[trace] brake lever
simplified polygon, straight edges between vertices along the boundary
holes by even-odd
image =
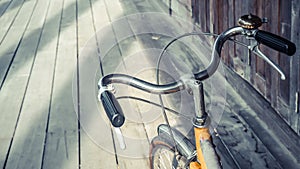
[[[278,65],[271,60],[264,54],[263,54],[259,48],[259,46],[257,43],[256,45],[250,46],[249,47],[250,50],[255,54],[264,60],[276,70],[281,76],[281,80],[285,80],[286,78],[286,77],[283,71],[279,66],[280,65]]]
[[[126,145],[125,142],[121,129],[118,127],[114,127],[115,132],[117,137],[118,142],[121,149],[124,150],[126,149]]]
[[[247,39],[252,40],[253,40],[252,45],[248,45],[239,41],[238,41],[234,39],[228,39],[242,46],[246,47],[255,54],[264,60],[270,65],[281,75],[281,79],[284,80],[286,79],[286,77],[283,71],[279,66],[280,65],[278,65],[271,60],[264,54],[263,54],[259,48],[259,44],[253,37],[249,36],[247,36]]]

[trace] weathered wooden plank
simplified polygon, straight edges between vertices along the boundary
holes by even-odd
[[[55,37],[51,42],[48,36],[56,36],[57,38],[59,23],[60,23],[61,1],[51,1],[47,17],[46,22],[39,45],[47,43],[47,48],[43,50],[43,46],[39,46],[35,60],[27,90],[20,114],[19,120],[13,140],[7,162],[6,168],[24,168],[24,166],[31,168],[41,168],[45,137],[46,126],[48,117],[52,83],[53,77],[53,72],[55,60],[57,41]],[[56,22],[51,22],[50,26],[48,21],[53,17],[56,17]]]
[[[276,107],[278,111],[281,115],[287,122],[287,123],[291,124],[291,121],[290,116],[292,112],[291,113],[290,105],[295,103],[290,103],[290,100],[289,100],[291,93],[292,86],[290,86],[291,79],[289,78],[294,78],[290,76],[291,70],[291,58],[287,56],[284,54],[279,54],[278,57],[279,66],[280,66],[286,75],[286,80],[280,80],[279,82],[279,86],[277,87],[278,93],[278,94],[274,96],[277,97],[277,107]],[[278,7],[280,11],[279,16],[280,20],[279,20],[274,24],[280,25],[278,32],[278,36],[279,35],[286,38],[287,39],[291,39],[291,2],[289,1],[280,1],[279,4],[280,6]]]
[[[0,18],[2,16],[9,7],[13,1],[9,0],[2,0],[0,3]]]
[[[77,98],[77,95],[73,95],[72,92],[73,73],[76,72],[76,61],[77,51],[76,18],[76,1],[70,0],[66,0],[64,1],[62,18],[59,31],[59,38],[57,46],[57,56],[54,73],[54,79],[52,92],[50,112],[46,134],[47,134],[45,144],[45,150],[43,158],[43,164],[42,168],[63,168],[70,169],[79,168],[79,151],[78,122],[77,115],[74,109],[73,99],[72,96]]]
[[[229,17],[228,16],[229,10],[229,5],[227,1],[221,1],[219,4],[220,10],[219,12],[221,17],[218,18],[219,24],[219,32],[222,32],[228,29],[229,27],[228,21]],[[225,44],[224,44],[222,53],[223,63],[224,61],[226,65],[230,65],[230,60],[231,58],[229,54],[229,50],[231,50],[228,43],[227,43]]]
[[[120,52],[119,45],[117,41],[120,36],[123,38],[118,40],[122,41],[130,35],[130,33],[126,33],[128,29],[121,29],[125,25],[120,25],[127,19],[121,19],[122,15],[118,14],[122,8],[120,4],[116,4],[115,8],[119,9],[111,12],[108,11],[114,6],[114,3],[103,1],[105,0],[96,3],[92,1],[94,23],[95,29],[97,33],[96,37],[98,50],[100,61],[103,66],[103,74],[105,75],[109,73],[113,73],[119,65],[122,65],[123,61]],[[106,14],[102,16],[96,15],[97,11],[102,11]],[[119,26],[112,26],[118,22]]]
[[[112,22],[124,16],[124,13],[126,9],[123,8],[120,2],[114,0],[112,1],[105,1],[106,6],[109,17],[111,22]]]
[[[93,20],[94,20],[94,24],[96,31],[96,32],[101,30],[101,29],[109,24],[109,17],[107,13],[106,8],[105,1],[103,0],[91,0],[90,2],[92,10]],[[100,18],[100,13],[104,13],[101,16]]]
[[[280,76],[277,71],[270,66],[269,66],[267,67],[266,68],[266,84],[268,91],[267,89],[266,99],[267,97],[271,104],[275,109],[277,106],[277,97],[279,92],[278,87],[279,89],[279,82]],[[278,16],[280,12],[279,5],[279,1],[274,1],[276,2],[271,1],[273,2],[270,2],[271,10],[269,14],[270,20],[271,18],[271,22],[267,24],[271,29],[269,29],[271,33],[278,34],[278,27],[271,25],[278,25]],[[279,52],[269,49],[267,55],[269,57],[278,64],[279,62]]]
[[[26,3],[20,10],[17,14],[13,23],[6,35],[1,44],[5,45],[5,47],[1,47],[0,50],[0,88],[2,85],[4,80],[12,61],[14,57],[15,51],[17,50],[19,43],[22,38],[24,34],[24,31],[18,31],[21,30],[25,30],[28,23],[31,17],[33,11],[35,7],[36,1],[31,1],[30,3]],[[8,16],[4,18],[3,22],[0,22],[1,23],[5,23],[5,20],[13,16],[8,15]],[[6,30],[4,28],[5,32],[8,28],[7,27]]]
[[[194,22],[193,18],[191,17],[192,15],[191,2],[189,1],[182,1],[172,2],[171,6],[169,7],[173,10],[176,10],[171,14],[169,19],[167,19],[168,13],[167,15],[167,10],[161,2],[157,1],[154,1],[150,3],[148,2],[151,6],[151,11],[157,12],[162,15],[163,14],[165,14],[165,22],[161,22],[159,27],[153,26],[154,28],[153,30],[157,32],[163,33],[169,35],[174,32],[173,36],[177,36],[185,33],[194,31],[198,31],[199,27],[197,27],[193,24]],[[159,22],[159,19],[153,19],[148,22],[153,24]],[[174,27],[170,27],[170,25],[176,26]],[[176,24],[173,23],[175,22]]]
[[[253,70],[251,71],[254,71],[252,78],[253,78],[253,84],[259,92],[261,92],[262,95],[266,95],[267,86],[266,85],[266,69],[265,69],[267,65],[266,65],[265,61],[256,55],[253,54],[254,58],[252,63],[254,63],[253,66]],[[257,8],[257,16],[261,17],[265,16],[265,13],[267,13],[264,8]],[[266,6],[267,2],[265,1],[258,1],[256,5],[261,6]],[[262,47],[262,51],[264,51],[266,49]],[[262,29],[264,29],[263,27]]]
[[[205,0],[205,5],[204,3],[205,7],[204,6],[205,10],[205,14],[203,18],[205,21],[206,19],[205,28],[205,32],[210,32],[210,23],[211,23],[209,10],[210,8],[209,9],[210,4],[208,0]],[[213,32],[211,33],[215,33],[217,32]]]
[[[290,77],[291,67],[291,61],[290,57],[289,57],[284,54],[280,54],[279,57],[279,64],[282,68],[285,73],[286,73],[287,77],[286,81],[280,81],[279,92],[281,98],[287,105],[291,104],[289,102],[290,95],[293,93],[290,93],[292,89],[290,88],[293,87],[289,85],[291,76]],[[286,38],[287,39],[291,39],[291,18],[292,12],[289,11],[293,10],[291,8],[291,1],[285,1],[281,2],[280,0],[280,6],[279,10],[281,11],[280,14],[280,21],[276,24],[280,25],[278,32],[279,35]],[[290,121],[290,119],[286,119],[289,121]]]
[[[291,41],[295,43],[298,48],[294,56],[291,60],[291,71],[290,75],[291,79],[290,84],[291,92],[290,99],[290,103],[291,103],[295,102],[296,103],[291,105],[292,112],[291,110],[291,125],[294,130],[300,135],[300,114],[299,116],[300,108],[300,65],[300,57],[299,59],[300,54],[299,45],[297,44],[300,44],[300,39],[299,35],[300,31],[299,29],[300,25],[299,19],[300,13],[299,9],[300,7],[300,2],[298,1],[294,1],[293,0],[291,10],[292,8],[291,17]]]
[[[258,57],[257,56],[256,63],[256,72],[262,79],[266,79],[266,68],[265,70],[266,66],[265,61]],[[267,1],[263,1],[261,4],[261,6],[264,6],[264,10],[263,8],[259,8],[258,12],[259,14],[258,16],[262,17],[263,16],[268,15],[268,14],[270,10],[270,6]],[[257,84],[261,86],[258,86],[258,91],[259,89],[263,94],[266,94],[265,90],[261,90],[260,89],[264,88],[265,84],[263,83],[259,83]],[[262,50],[264,50],[263,47]]]
[[[85,151],[82,153],[81,154],[81,158],[83,157],[82,155],[84,155],[83,161],[81,161],[81,168],[95,169],[100,168],[117,168],[116,164],[117,162],[115,158],[111,158],[112,155],[111,152],[106,151],[97,145],[96,144],[87,134],[86,132],[82,132],[80,135],[80,137],[81,145],[85,145],[83,146],[81,146],[81,150]],[[102,137],[112,137],[109,135],[105,136]],[[87,147],[88,149],[88,150],[86,149]]]
[[[78,92],[79,119],[81,124],[80,131],[80,167],[84,169],[87,168],[117,168],[116,159],[114,152],[113,141],[110,128],[103,128],[99,127],[99,123],[103,123],[100,118],[105,117],[104,113],[99,116],[99,112],[97,111],[94,119],[91,119],[91,114],[94,108],[87,105],[88,104],[85,100],[89,101],[93,96],[92,100],[96,100],[96,93],[91,93],[92,91],[85,87],[88,81],[97,81],[100,76],[103,72],[98,73],[97,76],[84,74],[84,69],[87,69],[86,66],[91,65],[100,70],[99,57],[99,52],[103,52],[96,49],[101,49],[100,45],[100,38],[96,39],[95,32],[100,26],[106,26],[104,25],[99,25],[100,19],[104,18],[105,23],[108,14],[103,6],[104,1],[91,1],[88,3],[85,1],[78,1],[78,47],[79,51],[78,64],[78,88],[79,94]],[[87,49],[91,50],[87,50],[91,56],[95,56],[92,61],[95,63],[90,64],[91,60],[88,60],[87,54],[83,53]],[[99,33],[105,36],[109,33],[103,34]],[[103,113],[103,108],[99,110]],[[113,37],[109,36],[107,40]]]
[[[6,130],[1,130],[0,136],[1,140],[0,149],[0,168],[3,168],[4,163],[9,153],[9,149],[11,141],[13,137],[16,125],[18,121],[19,112],[21,108],[23,103],[24,95],[26,93],[28,80],[30,76],[32,66],[35,56],[42,28],[34,31],[34,34],[30,31],[33,26],[43,27],[43,23],[39,25],[35,25],[38,23],[32,22],[36,17],[45,19],[47,9],[47,5],[42,2],[38,3],[36,8],[41,8],[44,13],[37,13],[37,11],[34,11],[32,18],[28,26],[25,31],[24,37],[21,42],[17,52],[16,52],[14,61],[11,66],[11,68],[2,87],[0,94],[0,105],[1,109],[0,120],[0,128],[4,129]]]
[[[9,29],[12,25],[13,24],[15,19],[18,15],[19,12],[22,8],[24,1],[13,1],[7,2],[9,1],[3,1],[5,2],[1,2],[1,8],[3,13],[0,12],[0,27],[1,25],[0,34],[0,43],[1,45],[5,36],[6,36]],[[8,12],[4,13],[5,11],[10,11]]]
[[[244,77],[245,77],[246,72],[245,67],[247,66],[248,60],[247,56],[245,56],[243,60],[238,60],[239,66],[236,66],[235,62],[238,57],[235,54],[236,48],[235,43],[229,43],[228,41],[228,51],[229,49],[228,58],[228,66],[229,66],[235,69],[236,72],[238,72],[238,74]],[[234,0],[229,0],[228,3],[228,11],[227,9],[228,15],[228,26],[227,28],[223,27],[224,31],[225,30],[232,27],[237,25],[237,19],[235,15],[235,11]],[[239,65],[242,61],[243,65]]]
[[[232,50],[233,54],[233,57],[238,58],[242,61],[244,65],[241,66],[244,66],[243,71],[243,78],[248,80],[249,82],[252,77],[251,76],[253,72],[252,72],[251,68],[254,63],[252,60],[252,56],[247,49],[243,48],[236,44],[234,44],[234,50]],[[243,15],[247,13],[238,13],[238,16],[236,12],[235,13],[236,8],[240,8],[238,6],[233,6],[232,9],[234,18],[234,24],[237,25],[237,19]],[[255,1],[249,1],[249,8],[252,10],[249,12],[253,12],[251,13],[256,14],[255,9]],[[245,39],[244,42],[246,42],[247,41]],[[249,42],[249,41],[247,42],[248,44]],[[234,1],[233,4],[234,5]],[[234,56],[235,55],[237,56]]]
[[[92,19],[90,3],[87,3],[82,1],[78,1],[77,10],[78,14],[78,43],[80,51],[80,52],[83,50],[84,46],[87,42],[94,34],[93,23]],[[87,24],[86,29],[88,30],[85,30],[83,25]],[[88,33],[89,31],[89,35],[84,33]]]
[[[125,138],[126,147],[125,151],[120,149],[116,138],[116,134],[114,133],[115,140],[115,144],[119,168],[133,168],[144,167],[148,166],[148,160],[147,155],[149,144],[147,136],[145,132],[143,124],[141,123],[141,119],[137,118],[139,115],[139,109],[132,112],[132,108],[137,106],[127,100],[121,100],[120,103],[127,118],[125,123],[121,129]],[[131,31],[131,27],[128,23],[127,18],[123,18],[127,15],[126,10],[131,11],[127,14],[131,14],[132,6],[125,6],[117,1],[106,1],[108,13],[112,22],[112,27],[114,31],[114,35],[118,44],[116,47],[120,47],[121,58],[127,59],[129,56],[128,62],[124,61],[124,60],[119,63],[119,69],[121,65],[121,70],[114,70],[118,71],[122,71],[123,73],[136,74],[136,67],[128,64],[133,63],[133,62],[129,60],[131,55],[144,49],[138,47],[142,47],[136,43],[134,32]],[[132,95],[132,90],[125,86],[117,86],[117,96]],[[138,122],[132,119],[139,119]],[[133,116],[133,118],[129,118]]]
[[[208,12],[210,3],[209,5],[209,3],[208,0],[202,0],[204,1],[200,1],[199,6],[200,10],[199,8],[199,12],[200,14],[199,15],[201,28],[203,32],[210,32],[210,13]]]
[[[241,45],[234,44],[232,50],[230,50],[232,53],[232,57],[234,61],[234,70],[240,75],[246,79],[250,80],[251,75],[254,73],[251,68],[251,67],[255,65],[255,61],[252,61],[252,57],[248,55],[248,49],[240,46]],[[256,1],[248,1],[244,2],[239,0],[235,1],[230,2],[232,5],[230,9],[232,11],[233,15],[232,22],[233,26],[234,26],[238,25],[237,20],[242,16],[250,13],[256,14],[255,9],[256,11],[256,9],[255,5]],[[234,37],[238,40],[247,44],[250,42],[243,37]]]
[[[190,9],[191,5],[190,2],[185,0],[176,0],[172,1],[172,7],[171,5],[173,13],[172,14],[173,16],[177,16],[181,18],[183,18],[187,20],[190,20],[191,18],[191,7]]]
[[[210,27],[210,32],[219,33],[218,26],[218,11],[215,10],[219,1],[213,0],[211,1],[209,1],[209,6],[210,20],[210,24],[209,29]]]
[[[199,1],[193,0],[191,1],[192,13],[192,18],[193,18],[195,23],[197,24],[200,24],[200,27],[203,25],[201,24],[200,23],[200,17],[201,19],[200,14],[201,9],[200,11],[200,5]]]

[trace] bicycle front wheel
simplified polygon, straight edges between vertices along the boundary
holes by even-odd
[[[186,163],[187,165],[187,158],[184,156],[179,153],[181,152],[175,152],[175,147],[171,140],[165,137],[163,137],[159,135],[154,138],[151,143],[150,152],[150,161],[151,169],[182,169],[187,168]]]

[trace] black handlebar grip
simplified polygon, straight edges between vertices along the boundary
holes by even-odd
[[[258,42],[263,44],[271,48],[280,52],[282,52],[290,56],[294,54],[296,52],[296,48],[295,44],[284,38],[269,32],[264,31],[260,30],[258,30],[255,34],[254,36],[255,38]]]
[[[107,116],[111,122],[114,127],[120,127],[124,124],[125,118],[122,110],[120,105],[115,97],[111,92],[107,91],[103,91],[100,95],[100,98],[104,108],[107,115]]]

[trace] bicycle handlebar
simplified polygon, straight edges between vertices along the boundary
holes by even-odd
[[[99,89],[99,100],[101,100],[103,106],[108,118],[113,126],[116,127],[120,127],[124,124],[125,118],[123,112],[120,105],[115,97],[111,92],[107,90],[103,90],[108,84],[117,83],[125,84],[139,89],[150,93],[161,94],[175,93],[176,92],[184,89],[184,84],[180,81],[165,85],[158,85],[147,82],[128,75],[122,74],[110,74],[106,76],[105,76],[101,79],[100,80],[98,85]]]
[[[106,86],[109,84],[115,83],[124,84],[134,87],[147,92],[149,93],[160,94],[165,94],[174,93],[180,90],[183,90],[184,88],[184,84],[180,81],[164,85],[159,85],[150,83],[134,77],[128,75],[122,74],[110,74],[106,76],[105,76],[101,79],[100,80],[98,85],[99,89],[104,86]]]
[[[162,85],[153,84],[131,76],[123,74],[109,74],[100,79],[98,85],[100,93],[99,94],[99,99],[102,103],[108,117],[114,127],[118,127],[122,126],[125,120],[122,110],[118,102],[112,93],[106,90],[100,90],[110,84],[115,83],[119,83],[128,85],[142,90],[150,93],[159,94],[165,94],[174,93],[178,91],[182,90],[186,88],[184,78],[178,81],[170,84]],[[229,29],[218,36],[214,44],[212,53],[212,57],[210,63],[206,69],[198,73],[194,74],[194,79],[202,81],[207,79],[215,73],[219,65],[223,45],[230,37],[238,35],[255,36],[254,37],[255,40],[276,50],[285,53],[289,55],[293,55],[296,49],[295,44],[281,37],[271,33],[259,30],[254,31],[249,35],[249,29],[238,26]]]
[[[101,100],[102,104],[107,115],[111,123],[114,127],[119,127],[123,125],[125,120],[125,118],[121,107],[114,95],[109,91],[106,90],[99,93],[99,100]]]
[[[290,56],[292,56],[296,51],[296,47],[294,43],[290,42],[290,41],[272,33],[260,30],[259,30],[255,33],[254,37],[258,42],[263,44],[271,48],[280,52],[282,52]]]
[[[233,27],[224,32],[219,35],[215,41],[212,52],[212,55],[210,63],[206,69],[194,75],[196,80],[198,80],[202,81],[207,79],[215,73],[219,65],[221,57],[222,48],[224,44],[230,37],[243,34],[244,33],[244,29],[241,27]]]

